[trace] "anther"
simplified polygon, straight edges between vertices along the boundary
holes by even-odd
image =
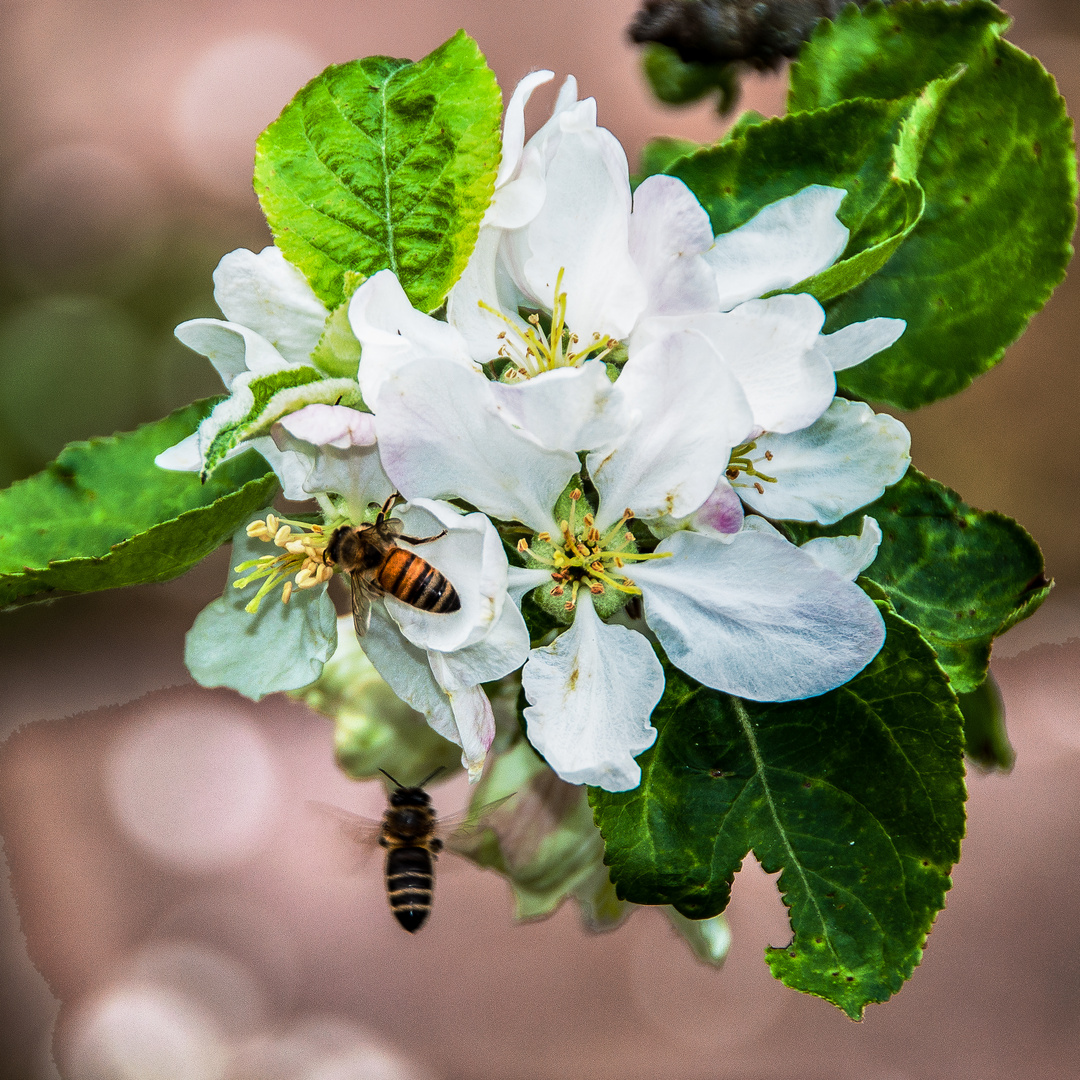
[[[740,470],[733,467],[731,467],[726,470],[725,475],[729,480],[733,480],[737,479],[740,474]]]
[[[564,586],[560,583],[550,591],[552,596],[562,596],[564,593]]]
[[[526,538],[521,538],[518,542],[516,546],[519,552],[524,553],[528,551],[528,544]]]
[[[773,456],[772,451],[766,450],[765,455],[766,460],[771,461],[773,460]]]
[[[279,521],[273,514],[269,514],[265,520],[267,529],[269,533],[276,534],[279,528]]]
[[[762,485],[758,482],[754,482],[753,486],[759,494],[764,494],[764,489]]]
[[[602,595],[604,591],[604,586],[598,583],[593,583],[589,585],[590,592],[594,595]]]
[[[551,537],[550,533],[546,532],[537,533],[537,539],[546,542],[550,542],[552,538]]]
[[[292,594],[294,586],[291,580],[285,583],[282,593],[282,603],[287,604]]]
[[[577,501],[581,499],[582,493],[580,489],[575,488],[570,495],[571,500]]]

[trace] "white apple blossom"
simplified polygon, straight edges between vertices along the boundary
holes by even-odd
[[[257,253],[242,248],[225,255],[214,272],[215,299],[226,320],[205,318],[190,320],[177,326],[174,334],[186,345],[209,359],[219,374],[230,397],[219,403],[194,434],[158,455],[155,462],[164,469],[201,472],[214,439],[228,425],[242,423],[257,405],[250,386],[256,379],[311,368],[311,357],[322,335],[329,313],[301,273],[272,245]],[[273,416],[260,418],[262,429],[268,429],[272,420],[313,400],[357,399],[360,394],[353,378],[320,378],[318,382],[282,387],[273,396]],[[268,433],[241,441],[227,453],[228,458],[254,446],[277,473],[288,499],[303,500],[310,497],[303,487],[306,471],[294,458],[280,453]]]

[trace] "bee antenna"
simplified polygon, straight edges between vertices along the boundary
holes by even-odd
[[[380,768],[379,771],[394,783],[400,790],[404,786],[398,781],[390,774],[385,770]]]
[[[444,770],[446,766],[439,766],[421,782],[418,786],[422,788],[426,786],[436,775]]]

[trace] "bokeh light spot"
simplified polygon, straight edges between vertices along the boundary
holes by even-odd
[[[272,122],[300,87],[320,72],[326,64],[303,44],[279,35],[254,33],[220,41],[200,56],[180,84],[173,109],[172,132],[174,142],[195,180],[209,193],[233,201],[246,202],[252,200],[252,177],[255,139]]]
[[[127,836],[156,857],[179,868],[197,871],[218,869],[240,862],[262,850],[272,833],[279,809],[276,771],[269,747],[255,724],[243,712],[210,700],[195,713],[166,714],[126,729],[111,750],[107,772],[108,794],[116,819]]]

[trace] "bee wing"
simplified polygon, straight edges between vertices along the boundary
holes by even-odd
[[[358,571],[352,571],[350,575],[351,583],[351,604],[354,626],[357,637],[364,637],[370,625],[371,613],[371,601],[379,595],[375,586]]]
[[[352,845],[354,852],[358,849],[361,857],[357,862],[362,862],[377,849],[383,826],[383,822],[352,813],[334,805],[316,801],[310,801],[306,804],[310,809],[334,821],[338,827],[341,837]],[[359,869],[359,864],[353,868]]]
[[[436,826],[437,831],[452,851],[456,842],[465,840],[484,828],[492,824],[495,813],[518,794],[515,792],[502,798],[486,803],[479,807],[473,807],[438,819]]]

